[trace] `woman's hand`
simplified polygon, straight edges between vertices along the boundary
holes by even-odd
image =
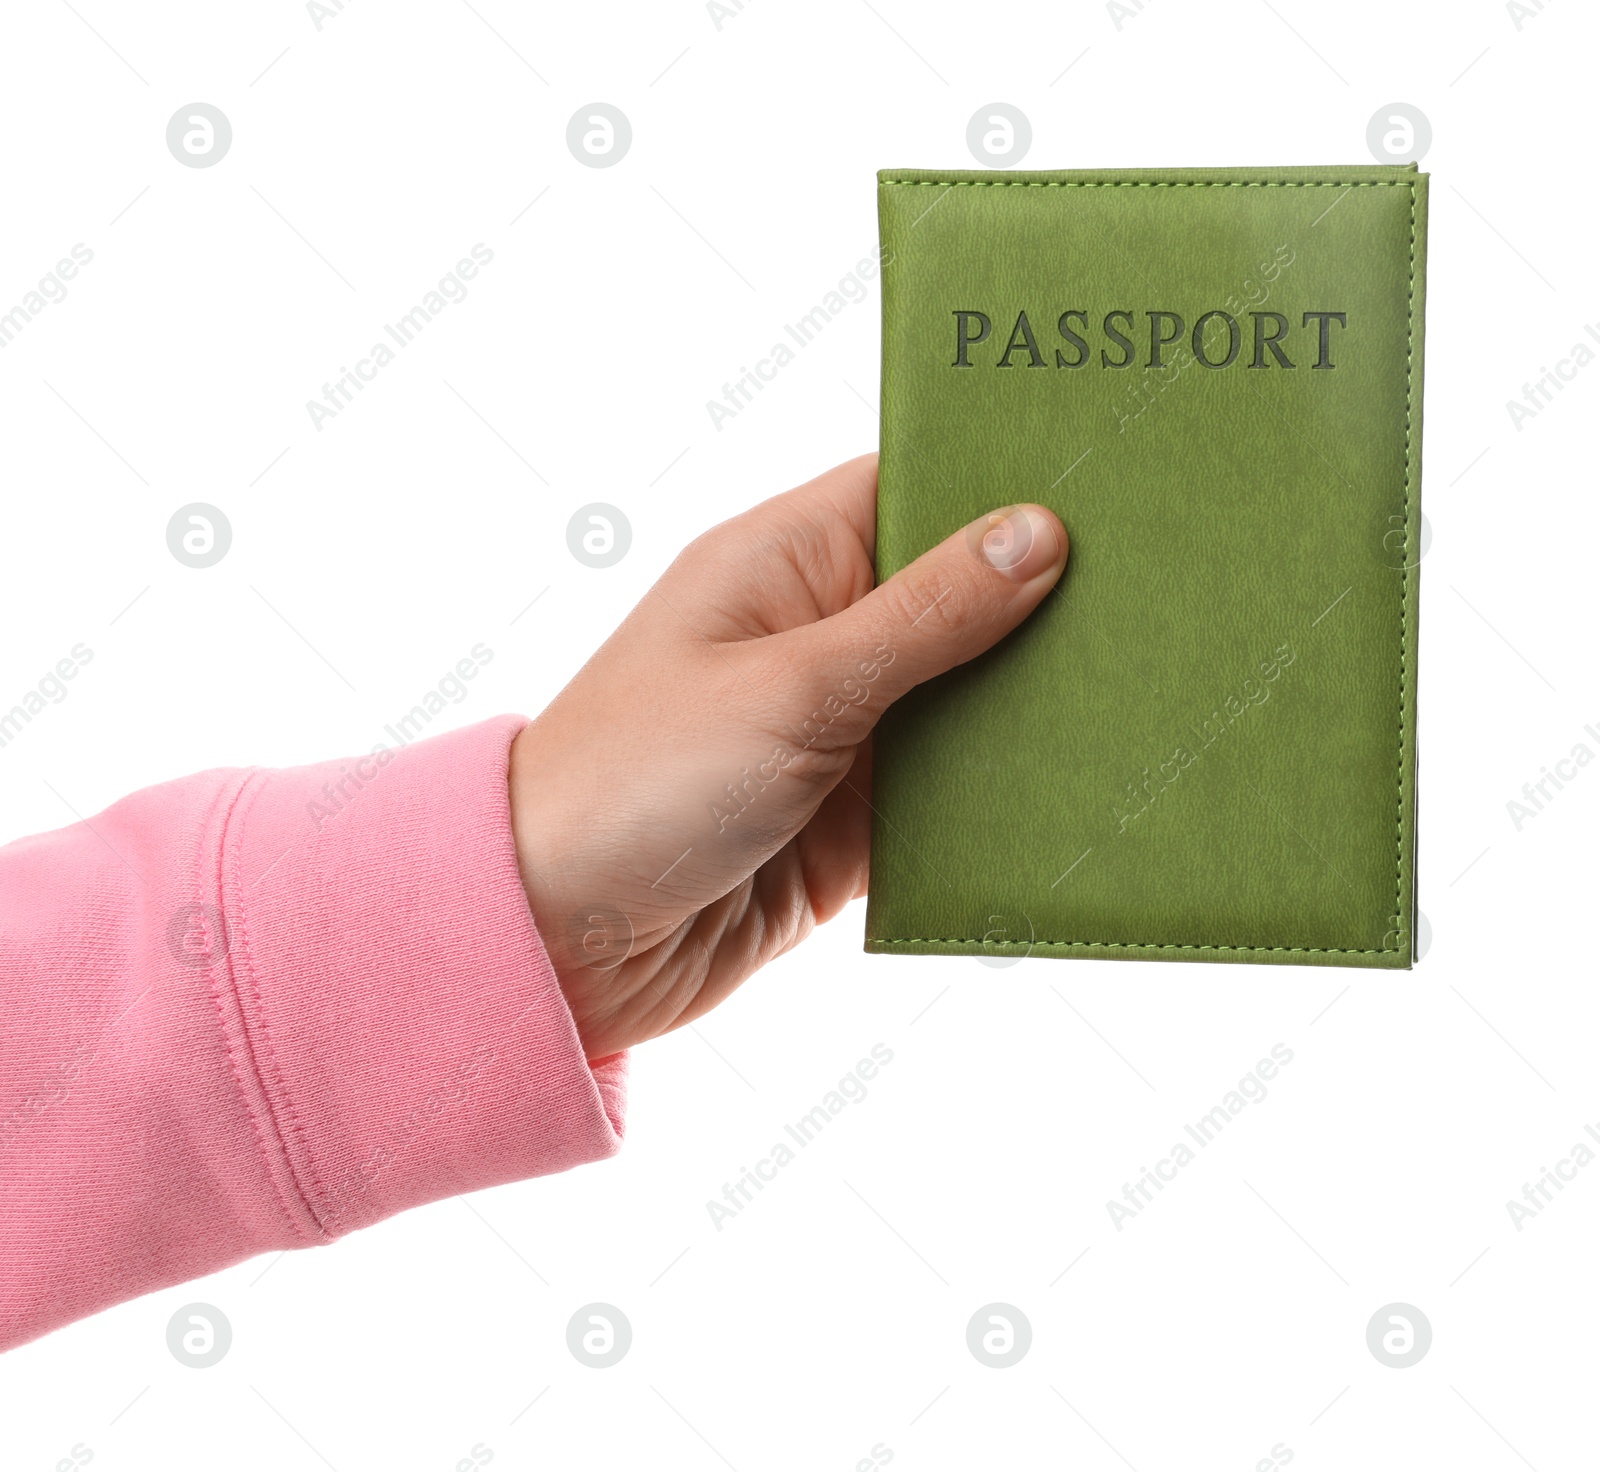
[[[756,970],[867,891],[870,815],[870,732],[887,706],[913,686],[978,655],[1022,622],[1059,578],[1067,556],[1066,533],[1053,513],[1034,505],[1004,508],[955,534],[875,589],[872,581],[878,459],[860,457],[720,525],[693,542],[545,712],[518,736],[511,751],[510,790],[518,861],[533,913],[590,1059],[601,1058],[700,1017]]]

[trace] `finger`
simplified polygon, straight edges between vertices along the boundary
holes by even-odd
[[[872,740],[870,736],[856,747],[850,770],[823,798],[816,812],[796,837],[811,906],[818,924],[828,921],[852,900],[866,895],[870,853]]]
[[[778,636],[773,653],[784,660],[800,688],[801,701],[822,701],[817,746],[827,750],[862,738],[890,703],[917,685],[977,656],[1018,626],[1043,599],[1061,575],[1068,553],[1067,535],[1057,516],[1041,506],[1029,504],[998,510],[961,529],[837,615]]]
[[[838,465],[774,500],[788,503],[811,519],[823,521],[839,520],[843,522],[870,558],[875,548],[879,454],[869,452]]]
[[[779,633],[833,614],[851,605],[872,587],[878,456],[869,453],[836,466],[797,488],[768,499],[704,533],[684,549],[658,585],[663,596],[710,639],[729,643]]]

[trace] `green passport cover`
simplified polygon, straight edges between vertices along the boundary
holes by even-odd
[[[987,655],[914,691],[889,710],[874,739],[874,824],[865,949],[881,953],[1069,956],[1410,968],[1413,953],[1417,630],[1427,177],[1410,167],[1357,167],[984,173],[899,169],[878,175],[883,267],[882,435],[876,557],[880,581],[985,511],[1029,500],[1051,506],[1068,528],[1072,548],[1063,581],[1024,625]]]

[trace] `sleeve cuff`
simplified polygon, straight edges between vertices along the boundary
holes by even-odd
[[[510,746],[526,719],[502,716],[447,735],[317,766],[251,773],[231,808],[218,853],[229,987],[222,987],[222,1022],[280,1204],[309,1241],[337,1236],[421,1203],[607,1158],[621,1148],[627,1054],[589,1063],[531,913],[516,865],[506,779]]]

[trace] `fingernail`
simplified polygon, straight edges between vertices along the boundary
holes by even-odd
[[[992,513],[974,525],[979,537],[979,550],[990,565],[1018,582],[1025,582],[1052,566],[1060,556],[1060,545],[1054,523],[1051,519],[1025,507],[1013,507],[1008,510]]]

